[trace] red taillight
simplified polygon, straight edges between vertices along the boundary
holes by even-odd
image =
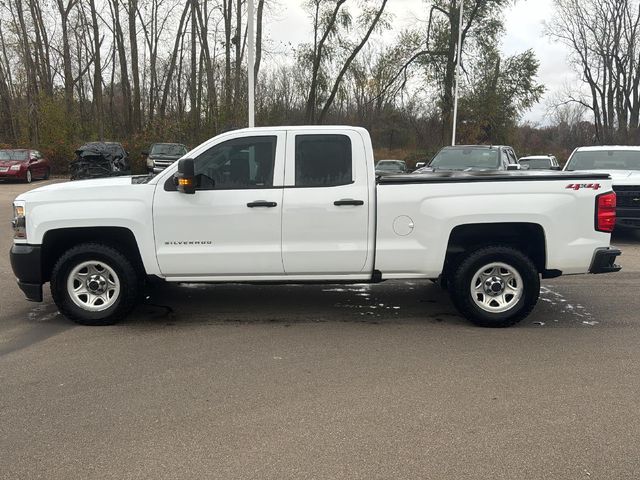
[[[613,192],[603,194],[596,196],[596,223],[595,227],[597,231],[605,232],[609,233],[613,231],[616,223],[616,194]]]

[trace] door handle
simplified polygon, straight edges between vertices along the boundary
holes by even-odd
[[[334,205],[339,206],[346,206],[350,205],[355,206],[359,206],[364,205],[364,201],[362,200],[346,199],[342,199],[340,200],[334,201]]]
[[[258,200],[248,203],[247,202],[247,207],[251,208],[260,207],[265,207],[269,208],[276,207],[278,203],[269,201],[262,200]]]

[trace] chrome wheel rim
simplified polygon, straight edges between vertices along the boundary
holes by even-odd
[[[31,183],[32,179],[32,174],[30,170],[27,170],[26,177],[26,179],[27,183]]]
[[[483,310],[490,313],[501,313],[509,310],[515,306],[523,295],[523,282],[521,276],[515,268],[507,264],[499,262],[493,262],[482,267],[473,275],[470,288],[471,297],[476,305]]]
[[[119,278],[115,272],[110,266],[103,262],[95,260],[91,260],[79,264],[73,268],[69,275],[67,283],[67,290],[72,301],[76,305],[84,310],[91,311],[103,311],[109,308],[115,304],[119,296],[120,290],[120,282]]]

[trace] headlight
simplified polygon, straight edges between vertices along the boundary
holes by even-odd
[[[14,209],[14,218],[12,222],[14,233],[14,239],[26,239],[26,224],[25,205],[20,205],[14,204],[13,211]]]
[[[147,158],[146,162],[147,166],[147,167],[152,168],[154,167],[154,162],[151,158]]]
[[[15,164],[10,167],[10,170],[16,171],[21,169],[21,165],[19,164]]]

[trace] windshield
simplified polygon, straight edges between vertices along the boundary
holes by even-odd
[[[574,170],[640,170],[640,151],[624,150],[591,150],[589,151],[576,151],[570,159],[566,169],[571,171]]]
[[[496,169],[499,165],[499,151],[494,149],[484,148],[448,148],[442,150],[434,157],[429,166],[434,169],[458,170],[491,169]]]
[[[400,161],[379,161],[376,166],[376,170],[404,170],[405,166],[404,162]]]
[[[520,164],[529,166],[530,169],[548,169],[551,165],[550,159],[546,158],[523,158],[519,160]]]
[[[184,145],[174,144],[154,144],[151,150],[151,155],[181,156],[187,153],[186,147]]]
[[[24,161],[28,160],[28,150],[0,150],[0,161]]]

